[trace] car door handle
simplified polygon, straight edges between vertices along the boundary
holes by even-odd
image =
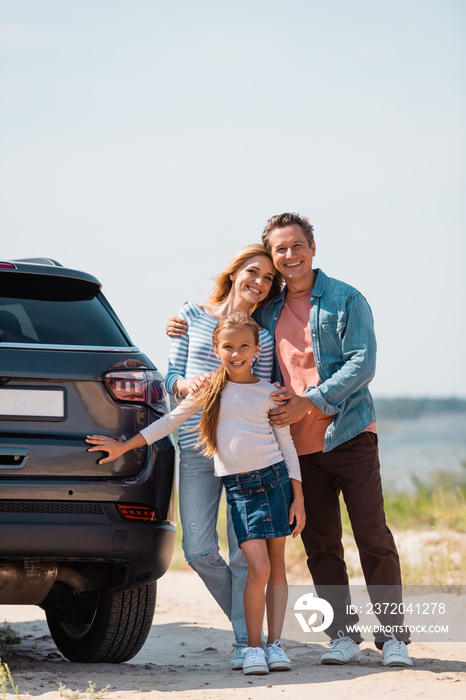
[[[19,469],[24,467],[29,455],[29,450],[25,448],[11,447],[6,447],[0,446],[0,469]]]

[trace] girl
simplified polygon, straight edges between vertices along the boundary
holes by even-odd
[[[199,442],[204,454],[214,457],[215,474],[223,479],[231,509],[236,536],[248,562],[248,574],[244,594],[244,607],[249,645],[243,649],[243,673],[248,674],[264,674],[271,670],[290,670],[291,663],[279,644],[286,606],[285,537],[291,533],[290,525],[294,525],[293,536],[297,536],[304,528],[305,518],[299,464],[288,428],[275,428],[269,423],[268,412],[274,405],[269,396],[276,387],[251,375],[251,366],[259,348],[259,328],[251,317],[244,313],[236,312],[221,319],[216,326],[212,338],[214,352],[222,363],[209,382],[196,396],[190,395],[172,412],[149,426],[128,441],[122,442],[103,436],[88,436],[87,442],[93,445],[88,451],[105,451],[109,454],[98,463],[112,461],[128,450],[156,441],[174,430],[202,407],[203,411],[199,426]],[[264,650],[261,638],[261,629],[266,606],[267,607],[268,639]],[[274,597],[274,586],[280,586],[278,595]]]

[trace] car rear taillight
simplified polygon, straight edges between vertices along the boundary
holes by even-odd
[[[169,411],[169,401],[168,396],[162,376],[159,372],[150,370],[135,370],[133,371],[112,371],[105,374],[104,379],[106,386],[113,398],[119,401],[142,403],[149,406],[159,413],[164,414]]]
[[[10,269],[17,270],[16,265],[15,265],[12,263],[4,262],[0,262],[0,269]]]
[[[160,521],[156,511],[146,506],[124,505],[117,504],[117,508],[121,516],[127,520],[134,520],[150,522]]]

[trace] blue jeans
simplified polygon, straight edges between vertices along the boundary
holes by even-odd
[[[229,566],[219,554],[217,527],[218,513],[223,487],[222,479],[214,475],[213,459],[205,457],[197,449],[180,449],[179,493],[180,513],[183,532],[182,545],[186,560],[193,570],[197,572],[216,601],[231,621],[236,641],[246,643],[248,638],[244,614],[243,595],[248,573],[247,560],[238,544],[233,525],[230,506],[227,506],[227,531],[229,550]]]

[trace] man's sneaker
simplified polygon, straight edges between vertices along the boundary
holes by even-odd
[[[245,675],[258,674],[267,674],[269,670],[265,653],[263,648],[259,647],[246,647],[244,653],[243,668],[243,672]]]
[[[231,666],[232,670],[241,670],[243,667],[244,656],[244,652],[247,647],[247,644],[241,645],[237,643],[234,646],[234,652],[233,656],[231,660]]]
[[[329,644],[329,651],[325,652],[321,658],[321,664],[345,664],[351,662],[358,662],[360,659],[360,650],[358,644],[350,638],[344,635],[342,631],[339,629],[337,638],[331,640]]]
[[[265,654],[268,666],[270,671],[288,671],[291,667],[291,662],[281,647],[279,638],[271,644],[265,645]]]
[[[409,655],[405,642],[397,640],[392,633],[392,639],[388,640],[384,643],[382,648],[383,662],[384,666],[397,666],[412,667],[413,663]]]

